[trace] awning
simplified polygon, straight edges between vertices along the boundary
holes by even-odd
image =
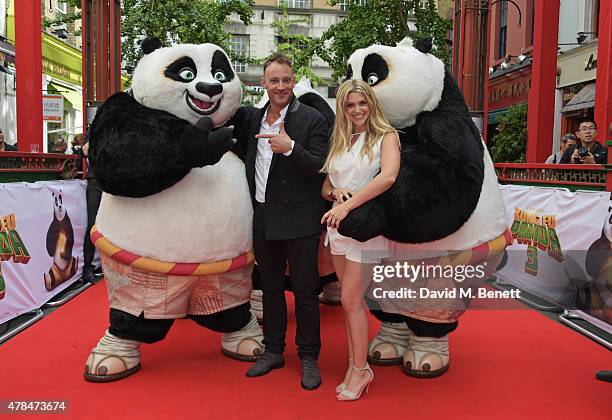
[[[503,115],[507,112],[509,108],[505,108],[491,111],[488,112],[487,117],[487,124],[489,125],[496,124],[498,121],[499,117]]]
[[[51,83],[47,84],[47,92],[60,94],[64,97],[65,101],[69,103],[72,107],[74,109],[82,113],[82,96],[79,92],[69,89],[69,88]]]
[[[15,50],[14,46],[2,39],[0,39],[0,60],[6,60],[15,63]]]
[[[590,108],[594,107],[595,101],[595,83],[591,83],[586,85],[579,91],[573,97],[561,110],[562,113],[565,113],[582,109]]]
[[[71,103],[73,108],[78,111],[82,113],[82,96],[79,92],[67,89],[63,89],[61,93],[67,101]]]

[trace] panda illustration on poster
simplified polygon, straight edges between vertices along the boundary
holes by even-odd
[[[431,39],[414,40],[406,38],[395,47],[375,45],[355,51],[348,60],[347,79],[363,79],[372,87],[383,110],[401,139],[401,166],[395,184],[382,195],[352,211],[339,227],[340,233],[363,242],[382,234],[393,242],[394,261],[401,263],[426,259],[433,267],[442,265],[442,260],[458,262],[475,267],[479,264],[488,268],[473,280],[472,286],[483,280],[496,268],[512,238],[506,224],[505,209],[490,156],[470,115],[461,92],[443,62],[430,53],[432,46]],[[373,314],[382,322],[379,332],[369,345],[368,360],[375,365],[401,364],[406,375],[420,378],[439,376],[448,370],[450,361],[449,334],[457,328],[459,316],[465,312],[467,301],[450,297],[446,299],[378,299],[372,290],[380,284],[373,283],[366,297]],[[419,279],[427,290],[437,291],[459,287],[457,278],[425,275]],[[399,286],[410,286],[411,282],[400,278]]]
[[[72,224],[63,200],[62,190],[52,192],[53,202],[53,218],[46,235],[46,246],[48,255],[52,258],[52,264],[48,272],[44,274],[44,279],[45,287],[49,292],[75,275],[78,269],[78,257],[73,257],[74,233]]]

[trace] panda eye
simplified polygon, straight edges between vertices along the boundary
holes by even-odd
[[[224,82],[227,80],[227,77],[223,71],[219,70],[217,70],[214,74],[213,76],[215,79],[216,80],[223,83]]]
[[[191,81],[195,79],[195,74],[192,69],[188,68],[184,68],[180,70],[179,75],[180,78],[186,81]]]
[[[371,86],[376,84],[379,80],[379,76],[375,73],[370,73],[367,78],[367,83]]]

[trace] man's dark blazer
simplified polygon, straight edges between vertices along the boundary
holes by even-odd
[[[286,133],[295,142],[292,153],[288,156],[274,152],[267,181],[265,201],[265,231],[267,240],[282,240],[293,239],[320,233],[321,229],[320,220],[326,208],[326,203],[321,196],[321,189],[324,176],[320,172],[326,157],[330,132],[328,122],[317,110],[299,102],[294,95],[285,116],[284,125]],[[248,184],[255,206],[255,165],[258,141],[267,141],[267,139],[258,139],[254,136],[259,133],[263,116],[269,104],[262,108],[242,108],[234,120],[236,127],[234,133],[237,139],[234,151],[244,159]]]

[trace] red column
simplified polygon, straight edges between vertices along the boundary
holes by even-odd
[[[528,98],[528,117],[527,126],[528,134],[526,158],[527,163],[543,163],[550,154],[552,149],[555,97],[557,61],[558,27],[560,0],[535,1],[533,57],[531,87]]]
[[[600,2],[598,45],[597,63],[595,108],[595,122],[598,128],[598,140],[604,145],[606,139],[610,139],[608,135],[608,128],[612,120],[612,2],[608,1]],[[608,172],[607,176],[606,191],[612,191],[612,172]],[[612,151],[610,147],[608,149],[608,157]],[[607,163],[612,163],[610,156]]]
[[[484,81],[483,114],[483,138],[486,144],[488,135],[488,124],[489,102],[489,62],[491,43],[491,10],[487,13],[486,38],[486,44],[484,65],[485,65]],[[489,5],[491,1],[487,1],[487,5]]]
[[[96,95],[96,101],[104,101],[108,96],[110,79],[109,74],[109,17],[110,9],[108,0],[99,0],[96,2],[95,19],[95,55],[96,81],[95,85]]]
[[[121,11],[120,0],[111,0],[110,7],[110,95],[121,90],[121,33]]]
[[[15,1],[15,7],[16,86],[17,92],[16,96],[17,118],[17,137],[19,151],[30,152],[32,145],[38,145],[39,152],[43,152],[42,105],[42,46],[41,23],[41,6],[40,1]]]

